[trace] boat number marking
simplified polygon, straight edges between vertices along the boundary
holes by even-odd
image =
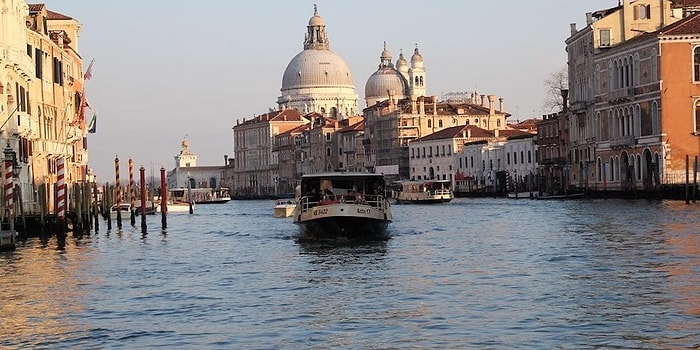
[[[328,213],[328,209],[327,208],[324,208],[320,209],[314,209],[313,211],[313,215],[323,215]]]
[[[357,213],[360,214],[368,214],[372,211],[370,209],[362,208],[357,208]]]

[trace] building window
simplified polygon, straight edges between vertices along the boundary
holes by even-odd
[[[439,121],[438,119],[438,127],[441,128],[443,127],[443,122],[441,118]]]
[[[332,134],[330,133],[332,132],[326,132],[326,141],[331,141]]]
[[[497,127],[501,127],[501,120],[499,119],[497,119]]]
[[[700,101],[697,101],[695,107],[695,116],[694,131],[696,135],[700,134]]]
[[[700,82],[700,46],[699,46],[694,49],[694,56],[693,61],[694,67],[693,71],[694,77],[694,82]]]
[[[638,5],[634,7],[634,19],[637,20],[641,19],[643,20],[647,19],[651,19],[651,6],[649,5]]]
[[[432,120],[428,119],[427,123],[427,127],[430,128],[432,127]]]
[[[510,158],[511,160],[510,155],[510,153],[505,154],[507,155],[507,165],[510,165]]]
[[[607,47],[611,46],[611,33],[610,29],[601,29],[599,32],[599,45],[602,47]]]

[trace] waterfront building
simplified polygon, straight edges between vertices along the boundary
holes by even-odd
[[[364,117],[357,117],[346,119],[348,125],[343,127],[336,132],[337,138],[339,158],[337,168],[338,170],[352,172],[365,171],[364,156],[364,148],[363,144],[364,138]]]
[[[473,93],[469,95],[461,95],[457,98],[450,98],[439,102],[437,96],[425,97],[412,96],[401,100],[391,97],[372,106],[365,108],[365,165],[368,170],[382,172],[392,181],[409,178],[410,174],[409,155],[409,145],[412,141],[449,127],[464,125],[474,125],[488,130],[507,129],[506,120],[510,115],[503,110],[503,98],[499,99],[499,108],[496,110],[495,95],[486,96]]]
[[[224,171],[225,165],[201,166],[197,166],[197,157],[190,149],[188,140],[184,139],[181,144],[181,149],[178,155],[174,156],[175,162],[175,166],[172,170],[168,171],[166,176],[168,188],[209,188],[218,189],[226,186],[223,186]]]
[[[538,167],[536,156],[537,152],[537,147],[535,143],[535,134],[512,129],[498,130],[481,130],[471,129],[476,136],[464,144],[457,160],[458,178],[455,185],[455,191],[462,192],[491,192],[503,194],[509,184],[515,181],[521,184],[526,183],[533,179]]]
[[[56,199],[55,192],[58,159],[64,159],[65,183],[69,186],[76,182],[86,181],[92,178],[88,168],[87,133],[84,115],[84,75],[82,71],[82,59],[78,50],[78,41],[81,24],[71,17],[50,10],[43,4],[28,4],[23,0],[4,1],[0,19],[0,110],[2,147],[9,149],[15,160],[15,166],[18,171],[15,181],[18,186],[15,195],[26,215],[39,214],[40,204],[45,199],[49,213],[54,213]],[[35,186],[47,186],[46,198],[39,198]]]
[[[539,181],[537,185],[538,190],[548,193],[556,194],[563,193],[570,184],[570,163],[568,158],[569,134],[569,122],[567,119],[568,111],[566,90],[563,95],[564,107],[564,111],[543,116],[543,119],[538,122],[537,133],[537,162],[538,164],[537,173]]]
[[[409,145],[409,167],[410,165],[409,178],[412,180],[454,180],[455,174],[458,170],[456,164],[464,144],[471,141],[492,139],[494,134],[489,131],[473,125],[462,125],[458,126],[449,127],[412,141]]]
[[[298,164],[297,160],[301,159],[300,153],[301,137],[303,137],[303,132],[309,129],[310,125],[307,123],[279,134],[275,136],[273,141],[272,158],[273,160],[272,169],[277,169],[277,177],[272,179],[276,187],[275,195],[286,195],[294,193],[298,178],[297,170]]]
[[[294,109],[303,115],[314,112],[326,117],[337,119],[343,119],[358,113],[359,102],[349,68],[343,59],[331,50],[325,23],[319,14],[316,5],[314,5],[314,13],[308,23],[304,43],[304,49],[291,60],[284,72],[282,81],[281,94],[276,101],[280,109]]]
[[[692,158],[700,153],[700,139],[697,128],[700,90],[698,90],[698,58],[694,56],[700,51],[700,33],[697,16],[692,15],[699,4],[695,1],[676,2],[668,0],[624,0],[616,7],[588,13],[585,29],[577,30],[575,24],[571,24],[571,36],[566,40],[569,67],[570,105],[568,113],[570,136],[566,162],[569,167],[573,186],[615,190],[654,189],[665,184],[685,182],[686,156]]]
[[[232,191],[234,195],[252,196],[271,195],[275,192],[276,185],[274,180],[280,178],[277,167],[279,161],[273,158],[273,153],[275,136],[306,124],[310,121],[302,116],[296,109],[287,109],[265,113],[248,120],[238,121],[233,128],[234,136],[234,148],[235,172]]]
[[[298,140],[299,156],[297,160],[297,177],[306,174],[312,174],[322,172],[328,172],[337,170],[338,158],[336,133],[341,127],[339,121],[329,117],[325,117],[317,113],[312,113],[304,117],[311,121],[308,128],[303,131]]]

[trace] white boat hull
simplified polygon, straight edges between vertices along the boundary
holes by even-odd
[[[278,206],[274,207],[273,212],[274,217],[277,218],[282,218],[291,217],[293,214],[296,206],[294,205],[285,205],[283,206]]]

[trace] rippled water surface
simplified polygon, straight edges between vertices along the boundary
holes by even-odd
[[[148,217],[149,234],[143,237],[139,227],[107,232],[103,221],[100,232],[80,239],[69,237],[63,249],[54,240],[29,239],[14,252],[0,253],[0,348],[93,348],[302,349],[348,348],[355,349],[540,348],[592,349],[597,348],[651,349],[700,348],[700,204],[650,201],[543,201],[492,199],[457,199],[446,205],[393,205],[394,221],[390,226],[391,240],[339,245],[300,243],[295,240],[297,229],[290,219],[275,219],[272,215],[273,201],[234,201],[223,205],[197,206],[195,215],[181,214],[169,216],[167,234],[160,231],[160,216]]]

